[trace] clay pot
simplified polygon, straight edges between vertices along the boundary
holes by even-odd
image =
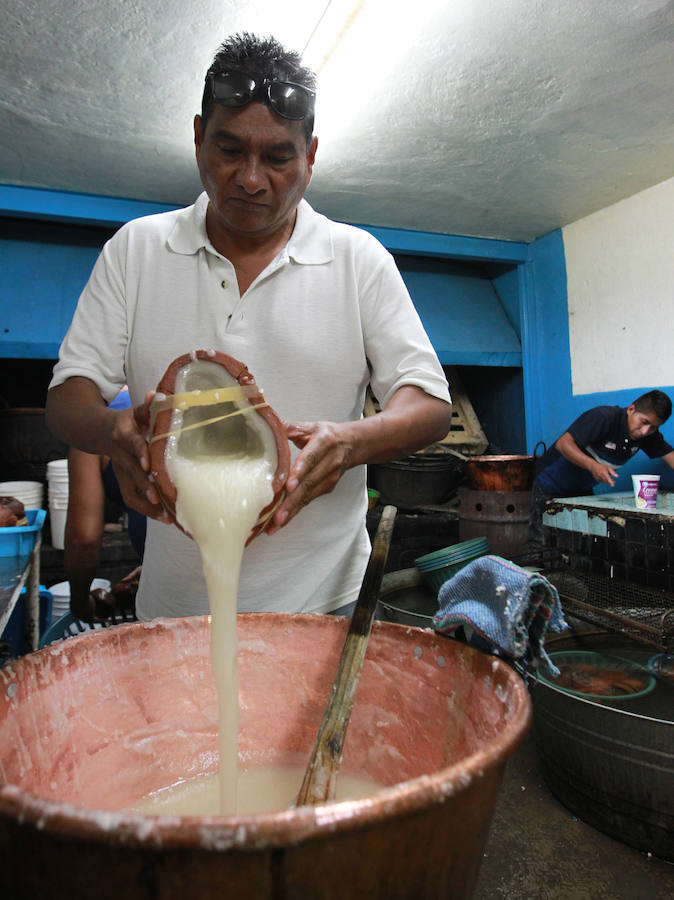
[[[146,792],[218,766],[217,704],[209,657],[210,616],[202,616],[122,625],[87,633],[23,657],[0,670],[0,845],[3,849],[0,879],[6,897],[96,898],[149,898],[276,897],[327,900],[348,898],[471,897],[503,769],[530,724],[530,698],[520,677],[503,662],[433,632],[375,621],[345,743],[342,771],[372,776],[384,787],[366,798],[246,816],[154,817],[123,811]],[[331,689],[348,625],[344,618],[318,615],[246,614],[238,616],[240,684],[239,758],[250,764],[307,763]]]
[[[188,391],[207,386],[213,388],[237,385],[247,388],[249,401],[269,429],[270,440],[275,443],[277,463],[272,483],[274,498],[263,510],[246,543],[263,531],[268,519],[285,495],[284,488],[290,466],[290,450],[284,425],[271,407],[267,405],[264,397],[257,387],[254,377],[243,363],[225,354],[212,350],[197,350],[179,357],[171,363],[158,385],[156,398],[160,407],[153,424],[152,435],[164,435],[171,431],[172,413],[171,408],[161,408],[162,400],[178,392]],[[176,525],[175,505],[177,493],[166,467],[165,460],[169,437],[162,437],[150,442],[151,473],[165,508]],[[237,423],[239,434],[250,424],[242,420],[248,417],[240,416]],[[204,407],[203,418],[213,415],[213,407]],[[198,366],[198,376],[191,376],[196,362]]]
[[[534,468],[534,457],[527,455],[502,455],[500,456],[478,456],[469,458],[465,465],[465,470],[468,486],[471,490],[482,491],[502,491],[509,492],[530,490],[533,482]]]

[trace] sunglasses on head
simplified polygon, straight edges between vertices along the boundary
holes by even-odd
[[[269,105],[281,117],[292,120],[302,120],[313,113],[315,93],[304,86],[290,82],[273,79],[256,79],[238,71],[233,71],[210,75],[211,92],[214,101],[226,107],[242,108],[258,97]]]

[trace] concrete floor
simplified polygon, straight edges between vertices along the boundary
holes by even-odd
[[[544,782],[533,737],[530,733],[507,765],[503,783],[500,791],[480,872],[474,900],[493,900],[498,897],[513,900],[672,900],[674,896],[674,864],[651,857],[612,838],[579,820],[553,797]]]

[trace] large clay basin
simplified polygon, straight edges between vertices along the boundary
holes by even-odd
[[[142,794],[190,775],[217,768],[217,709],[209,657],[210,616],[117,626],[60,642],[0,669],[0,883],[7,898],[176,898],[275,898],[300,899],[471,897],[505,763],[529,728],[530,698],[521,679],[502,662],[430,631],[375,621],[345,744],[342,770],[368,774],[385,786],[368,798],[244,817],[149,817],[123,811]],[[324,616],[250,614],[238,616],[240,663],[240,760],[246,764],[307,760],[329,695],[348,624],[343,618]]]

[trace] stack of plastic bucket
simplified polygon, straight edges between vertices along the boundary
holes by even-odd
[[[52,546],[58,549],[64,549],[65,522],[67,513],[69,484],[67,459],[59,459],[47,463],[47,473],[49,508]]]
[[[444,583],[470,562],[489,553],[490,549],[487,537],[478,537],[430,553],[416,559],[415,563],[427,585],[437,594]]]

